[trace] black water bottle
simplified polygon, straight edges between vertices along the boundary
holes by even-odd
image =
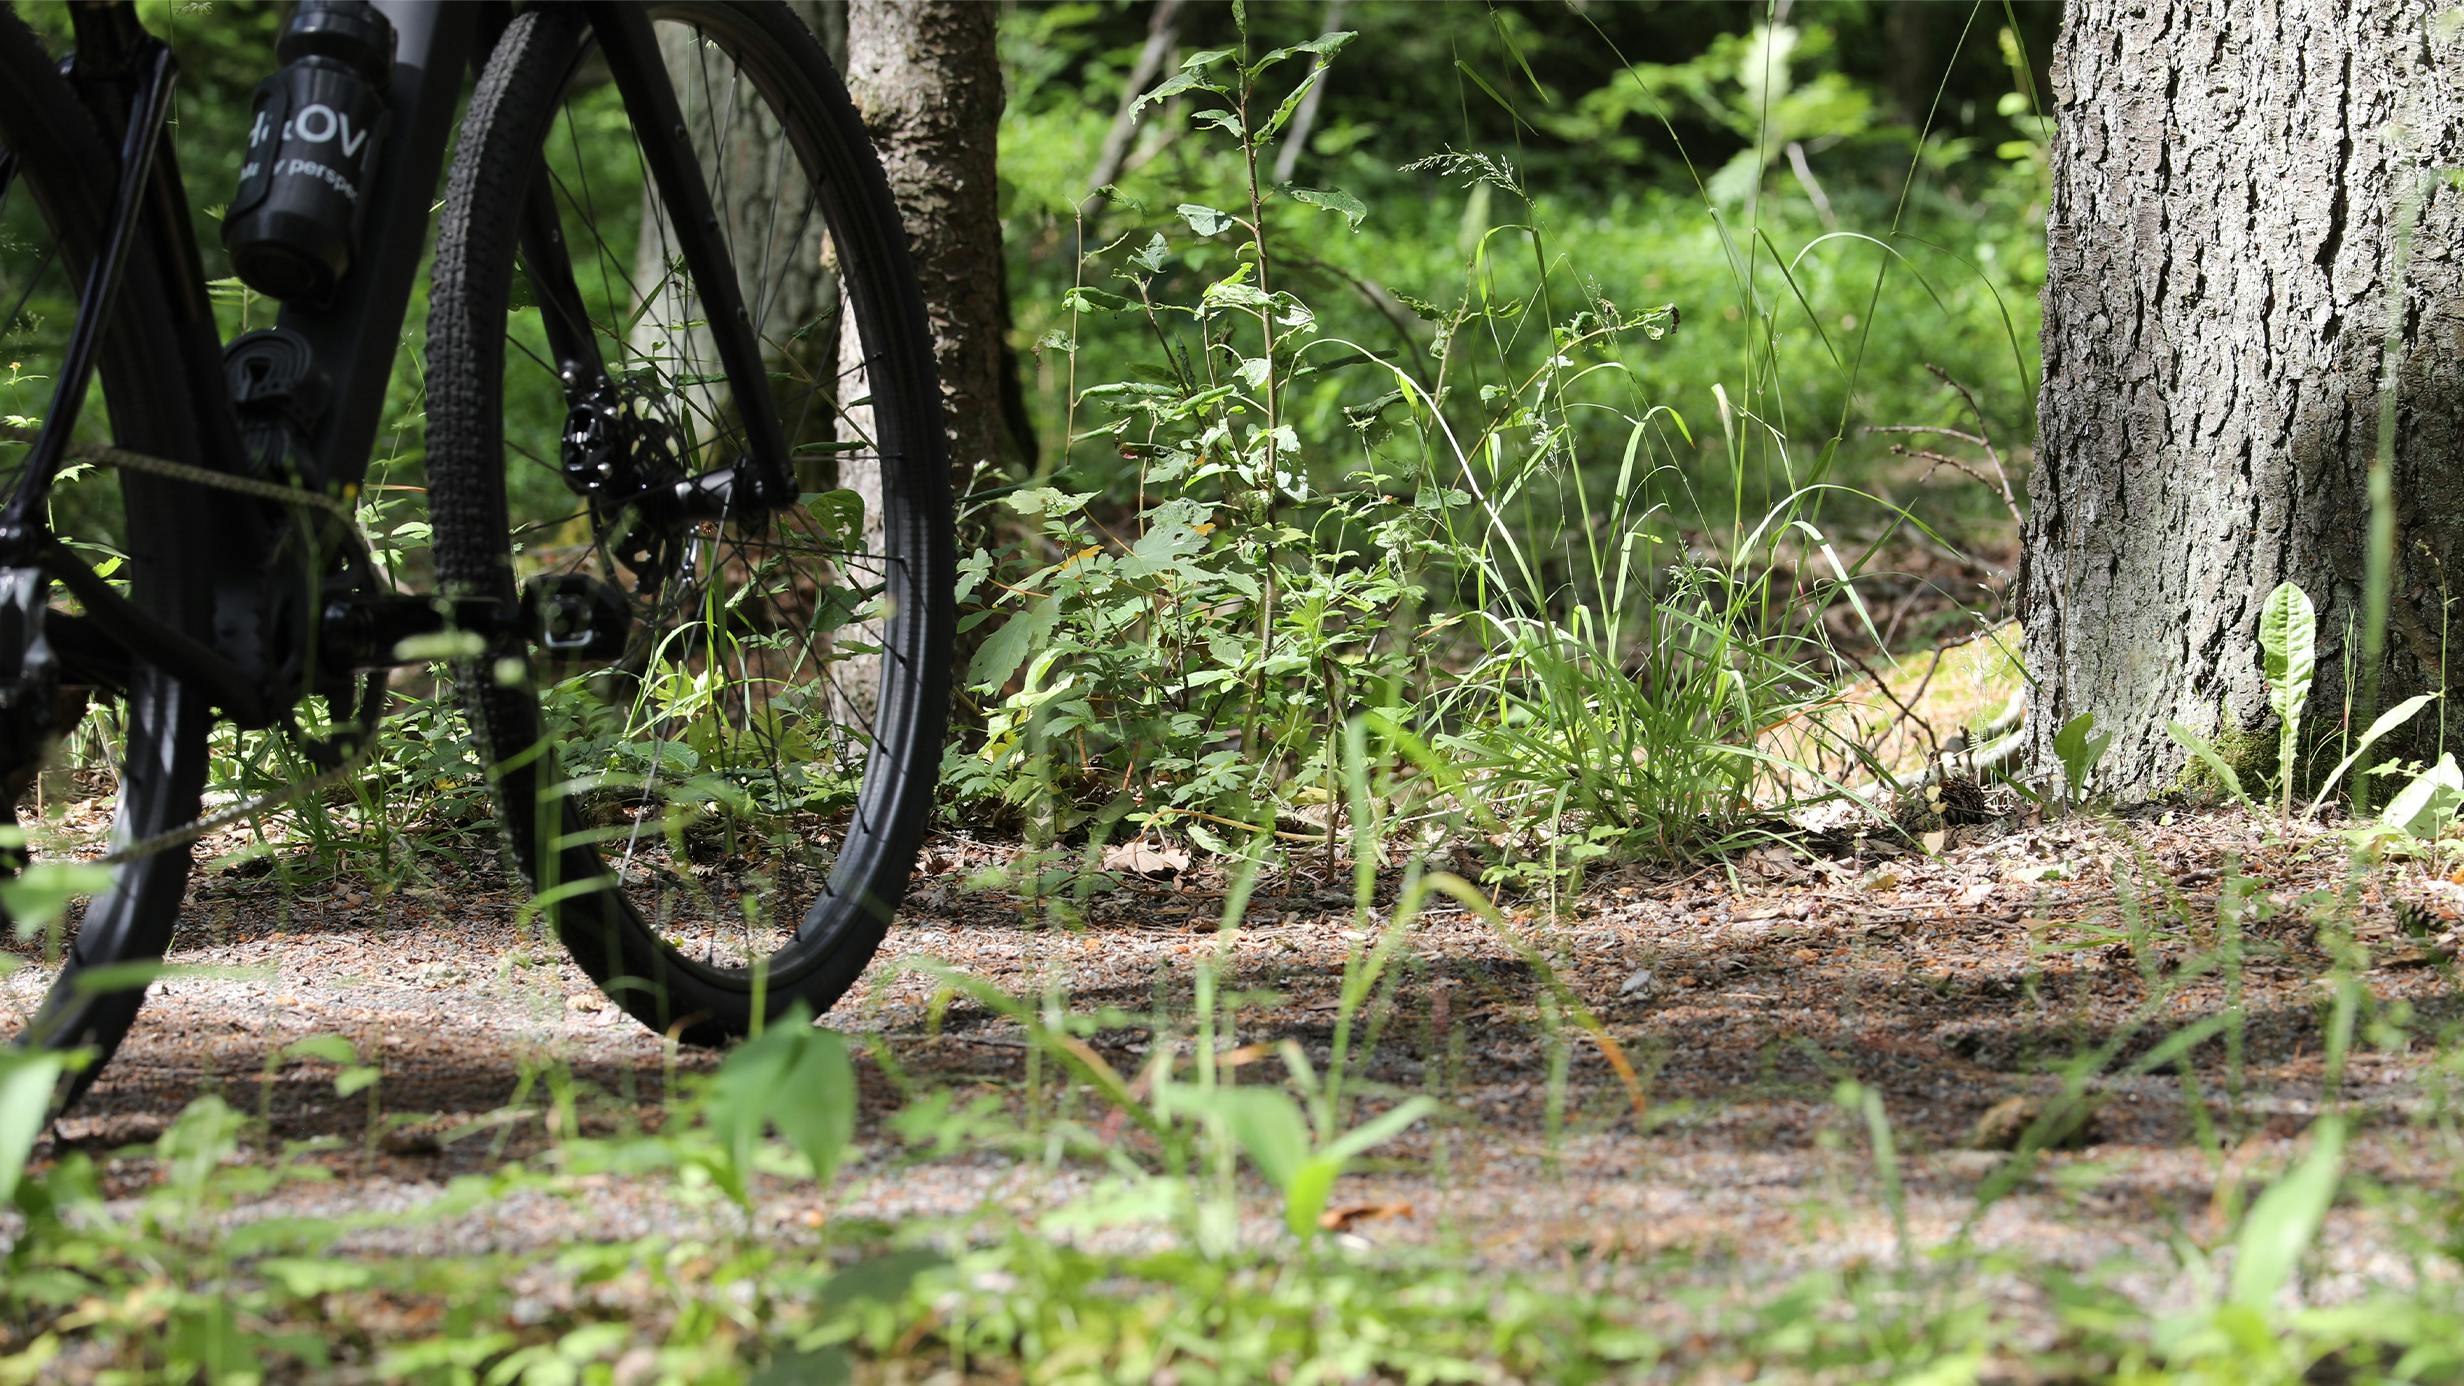
[[[256,89],[250,135],[238,188],[223,222],[222,235],[239,279],[276,299],[324,302],[351,268],[359,226],[387,116],[386,95],[395,42],[392,24],[366,0],[301,0],[281,32],[276,51],[284,66]]]

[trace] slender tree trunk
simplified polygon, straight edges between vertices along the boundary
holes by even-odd
[[[999,441],[1000,283],[1002,268],[996,161],[1002,95],[992,6],[963,0],[851,0],[848,10],[846,73],[850,90],[878,148],[905,223],[931,324],[956,482],[995,458]]]
[[[2274,758],[2256,637],[2260,605],[2279,580],[2299,581],[2320,607],[2321,670],[2307,725],[2325,731],[2339,722],[2349,660],[2360,677],[2368,474],[2379,447],[2382,361],[2393,360],[2394,591],[2380,701],[2441,685],[2449,596],[2464,596],[2464,197],[2432,172],[2464,151],[2464,94],[2453,42],[2434,34],[2435,5],[2412,0],[2072,0],[2052,73],[2057,112],[2042,344],[2045,368],[2025,586],[2029,664],[2038,682],[2030,724],[2042,762],[2061,723],[2084,711],[2117,737],[2103,767],[2107,788],[2142,799],[2182,783],[2186,757],[2165,727],[2176,719],[2257,766]]]
[[[1002,264],[996,159],[1002,96],[992,5],[962,0],[849,0],[845,77],[872,136],[903,218],[931,324],[955,489],[997,458],[1002,427]],[[841,483],[865,497],[869,548],[881,525],[878,464],[850,462]],[[851,401],[865,397],[852,314],[842,314],[839,353]],[[853,660],[840,681],[849,689],[872,687],[873,679]],[[870,430],[869,410],[858,404],[847,410],[856,432]]]
[[[1099,151],[1097,162],[1088,179],[1087,192],[1080,205],[1081,216],[1092,216],[1098,208],[1100,190],[1120,177],[1139,125],[1132,113],[1137,97],[1154,84],[1166,61],[1177,45],[1183,0],[1153,0],[1146,39],[1126,79],[1113,120]]]

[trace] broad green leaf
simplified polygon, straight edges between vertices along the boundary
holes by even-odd
[[[1138,97],[1131,107],[1130,116],[1134,121],[1147,106],[1163,102],[1190,90],[1203,90],[1221,95],[1227,93],[1222,86],[1206,81],[1202,67],[1191,65],[1226,56],[1229,50],[1210,50],[1193,56],[1183,68],[1153,89]]]
[[[799,1032],[809,1028],[809,1013],[800,1004],[729,1054],[712,1078],[704,1102],[704,1119],[717,1139],[717,1156],[708,1166],[715,1182],[733,1199],[749,1206],[747,1179],[758,1140],[782,1093],[791,1089],[790,1074],[800,1056]]]
[[[1367,213],[1366,205],[1357,197],[1339,190],[1292,187],[1286,191],[1295,201],[1337,212],[1345,216],[1353,229],[1357,230],[1364,220]]]
[[[2316,618],[2310,599],[2296,584],[2284,582],[2271,592],[2262,611],[2260,637],[2271,708],[2279,717],[2279,748],[2278,765],[2281,811],[2289,815],[2300,724],[2313,681],[2315,666]]]
[[[1017,514],[1050,519],[1078,512],[1101,492],[1069,493],[1048,486],[1023,489],[1008,496],[1005,503]]]
[[[833,1032],[812,1027],[809,1011],[800,1002],[756,1037],[732,1052],[713,1079],[705,1112],[725,1157],[712,1172],[724,1190],[741,1203],[747,1199],[746,1175],[751,1167],[754,1146],[765,1128],[774,1129],[812,1164],[817,1179],[829,1180],[853,1133],[854,1077],[842,1038]]]
[[[2279,585],[2268,597],[2262,612],[2259,635],[2271,709],[2289,726],[2297,724],[2306,705],[2315,669],[2316,617],[2311,601],[2298,585],[2288,582]]]
[[[1232,1087],[1203,1092],[1185,1088],[1175,1090],[1173,1104],[1219,1120],[1261,1173],[1276,1189],[1287,1192],[1309,1155],[1309,1130],[1299,1107],[1288,1095],[1268,1088]]]
[[[834,1031],[812,1028],[809,1023],[790,1027],[797,1038],[795,1059],[787,1070],[785,1086],[775,1094],[767,1114],[771,1125],[812,1164],[816,1181],[829,1183],[853,1136],[856,1100],[855,1075],[843,1038]]]
[[[1397,1136],[1432,1110],[1435,1104],[1425,1097],[1415,1097],[1330,1141],[1324,1149],[1300,1164],[1285,1188],[1287,1226],[1296,1236],[1305,1239],[1318,1231],[1318,1222],[1330,1199],[1334,1183],[1354,1158]]]
[[[2329,1116],[2315,1123],[2313,1146],[2294,1169],[2260,1195],[2252,1205],[2238,1237],[2228,1293],[2229,1302],[2256,1311],[2265,1311],[2289,1282],[2332,1203],[2341,1172],[2344,1127],[2340,1118]]]
[[[1272,50],[1249,66],[1248,72],[1253,78],[1276,63],[1294,55],[1307,54],[1330,58],[1357,36],[1357,31],[1335,31],[1321,34],[1304,42]]]
[[[865,500],[858,492],[843,488],[821,491],[803,500],[804,509],[821,525],[825,536],[838,543],[853,548],[864,531]]]
[[[1212,236],[1236,223],[1233,217],[1219,209],[1201,204],[1183,203],[1176,206],[1176,211],[1200,236]]]
[[[820,1302],[834,1312],[862,1302],[895,1304],[907,1294],[916,1277],[950,1263],[946,1255],[927,1249],[904,1249],[875,1256],[834,1273],[822,1287]]]
[[[1343,1161],[1329,1154],[1321,1153],[1303,1162],[1285,1190],[1285,1220],[1287,1227],[1295,1237],[1305,1241],[1317,1234],[1319,1219],[1330,1200],[1334,1184],[1342,1170]]]
[[[2409,720],[2430,702],[2441,696],[2438,691],[2408,698],[2382,713],[2369,727],[2355,744],[2353,750],[2330,771],[2321,784],[2310,806],[2309,812],[2316,813],[2341,777],[2378,741]]]
[[[2382,821],[2418,839],[2433,839],[2454,821],[2459,804],[2464,804],[2464,771],[2460,771],[2452,753],[2443,753],[2437,763],[2414,778],[2382,811]]]
[[[1329,1143],[1326,1153],[1345,1162],[1397,1136],[1434,1110],[1436,1103],[1425,1097],[1414,1097],[1337,1137]]]
[[[2053,746],[2057,758],[2063,767],[2069,791],[2073,796],[2083,794],[2089,777],[2112,743],[2113,734],[2093,735],[2094,713],[2081,713],[2065,723],[2055,736]]]
[[[46,860],[33,862],[18,873],[0,882],[0,907],[4,907],[20,938],[29,938],[41,933],[62,916],[70,902],[79,897],[97,893],[107,888],[112,877],[109,868],[79,862]],[[22,833],[16,840],[22,845]]]
[[[1220,128],[1237,140],[1243,133],[1242,121],[1235,112],[1223,109],[1210,109],[1197,112],[1192,117],[1192,126],[1199,129]]]
[[[1229,307],[1260,309],[1270,307],[1273,301],[1270,295],[1245,281],[1245,273],[1210,284],[1203,292],[1203,301],[1208,308]]]
[[[282,1057],[316,1060],[337,1065],[352,1065],[357,1063],[359,1057],[355,1046],[347,1039],[339,1035],[323,1034],[304,1038],[285,1047],[281,1052]]]
[[[2168,733],[2213,773],[2218,780],[2234,798],[2246,804],[2250,802],[2236,773],[2212,744],[2177,720],[2167,722]]]
[[[63,1055],[46,1051],[11,1047],[0,1048],[0,1206],[12,1202],[27,1159],[48,1118],[53,1094],[68,1063]]]
[[[1031,653],[1048,639],[1063,615],[1058,600],[1046,596],[1011,618],[980,645],[970,662],[966,678],[970,685],[988,691],[1000,689],[1025,662]]]
[[[1322,63],[1315,67],[1287,93],[1258,133],[1255,143],[1261,149],[1276,136],[1292,119],[1310,91],[1326,78],[1326,67]]]

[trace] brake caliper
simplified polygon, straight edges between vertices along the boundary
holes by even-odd
[[[590,501],[595,534],[610,558],[632,573],[637,593],[653,595],[681,568],[685,546],[684,527],[662,521],[644,501],[673,497],[686,483],[682,442],[674,428],[649,413],[642,395],[604,382],[570,409],[562,440],[563,473],[568,487]]]

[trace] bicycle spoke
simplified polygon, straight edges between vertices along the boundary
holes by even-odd
[[[917,652],[892,608],[914,605],[921,582],[897,494],[865,479],[907,467],[898,426],[884,447],[859,381],[884,385],[877,297],[857,298],[835,227],[855,204],[875,239],[886,210],[854,180],[821,181],[832,135],[787,137],[774,78],[747,71],[741,31],[727,28],[732,10],[662,6],[654,13],[680,126],[631,130],[617,85],[591,77],[544,96],[524,127],[575,260],[577,324],[525,309],[510,316],[503,368],[503,488],[517,580],[589,575],[619,592],[632,625],[621,656],[544,701],[545,745],[584,793],[582,843],[615,873],[628,917],[655,935],[663,955],[739,971],[779,952],[818,904],[881,890],[871,873],[835,879],[849,839],[878,841],[886,796],[876,779],[915,770],[881,746],[894,698],[914,696]],[[647,499],[692,476],[746,464],[746,439],[776,424],[808,489],[853,486],[868,495],[860,525],[821,503],[711,519],[656,519]],[[611,489],[579,500],[564,476],[562,430],[571,407],[551,347],[573,335],[596,342],[608,366]],[[692,265],[703,258],[699,235],[724,257],[763,363],[753,379],[728,373]],[[660,141],[681,133],[716,215],[714,225],[678,222],[650,169]],[[518,22],[580,26],[544,6]],[[874,851],[852,857],[877,873]]]

